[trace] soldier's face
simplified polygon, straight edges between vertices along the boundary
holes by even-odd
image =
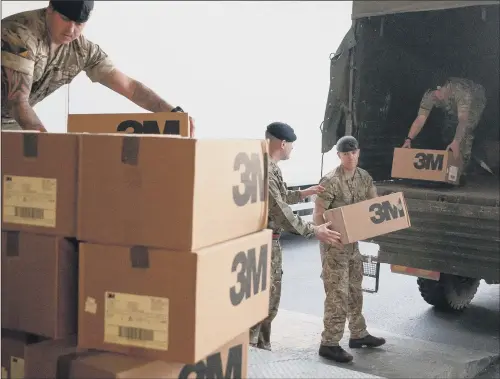
[[[281,159],[285,160],[289,159],[292,151],[293,149],[293,142],[290,142],[282,141],[283,145],[282,144],[283,154],[283,158]]]
[[[359,155],[359,149],[356,149],[358,150],[347,152],[339,152],[338,155],[341,161],[341,165],[348,170],[351,170],[356,168],[358,163]]]
[[[49,27],[51,38],[54,43],[61,44],[67,44],[78,38],[81,34],[86,24],[84,23],[78,23],[71,20],[49,7],[48,10],[48,19]]]

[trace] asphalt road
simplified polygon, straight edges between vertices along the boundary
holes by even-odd
[[[500,286],[481,283],[477,293],[469,309],[459,314],[447,314],[436,311],[421,298],[416,283],[416,278],[408,276],[391,273],[388,265],[381,266],[379,293],[364,295],[364,313],[368,326],[391,333],[428,341],[478,350],[499,351],[500,319]],[[286,234],[282,240],[284,254],[282,295],[280,309],[303,313],[323,317],[323,308],[324,292],[320,275],[320,262],[318,242],[306,240],[299,236]]]

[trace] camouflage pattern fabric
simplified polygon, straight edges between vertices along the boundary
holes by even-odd
[[[62,86],[71,82],[81,71],[85,71],[92,82],[98,82],[114,69],[114,65],[108,57],[99,46],[89,41],[82,35],[71,43],[62,45],[56,50],[55,54],[51,54],[46,21],[46,8],[15,14],[2,19],[1,45],[1,61],[2,69],[7,68],[28,75],[32,77],[32,86],[29,98],[29,104],[33,107]],[[1,113],[3,130],[5,124],[14,124],[15,122],[6,106],[6,102],[8,87],[2,80],[2,108]]]
[[[280,234],[283,230],[290,231],[295,231],[305,237],[311,239],[314,235],[314,230],[312,224],[303,221],[300,217],[295,215],[289,205],[300,201],[300,192],[288,190],[282,176],[281,170],[275,162],[270,161],[268,170],[269,174],[269,205],[268,228],[272,229],[274,234]],[[271,350],[271,345],[270,339],[271,333],[271,322],[276,316],[278,311],[281,295],[282,263],[282,250],[278,240],[273,240],[273,244],[271,262],[271,285],[269,313],[268,317],[250,329],[250,343],[261,348]]]
[[[433,107],[436,107],[444,110],[446,117],[441,130],[443,139],[446,144],[451,143],[455,136],[458,124],[458,115],[463,112],[468,114],[466,125],[464,125],[464,135],[460,147],[460,153],[464,167],[467,167],[470,161],[472,147],[474,140],[474,131],[480,120],[484,109],[486,105],[486,97],[484,87],[470,80],[461,78],[450,78],[443,87],[450,94],[447,98],[440,100],[433,95],[432,91],[428,91],[423,96],[418,114],[428,116]]]
[[[365,320],[362,314],[363,298],[362,288],[363,270],[361,256],[357,243],[346,245],[341,249],[320,243],[322,270],[321,277],[323,281],[325,293],[324,312],[324,327],[321,344],[327,346],[338,346],[343,335],[346,321],[348,319],[351,338],[362,338],[368,335]],[[327,210],[355,203],[369,199],[374,189],[373,179],[364,169],[357,168],[351,179],[345,177],[343,169],[340,165],[321,179],[320,184],[325,188],[324,192],[318,195],[316,202]]]

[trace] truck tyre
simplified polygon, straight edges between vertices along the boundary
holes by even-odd
[[[429,304],[442,311],[461,311],[468,307],[476,293],[481,279],[470,278],[445,274],[441,274],[440,280],[436,281],[422,278],[418,278],[417,281],[422,298]]]

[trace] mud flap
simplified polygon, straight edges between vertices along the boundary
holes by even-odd
[[[378,261],[378,257],[370,255],[362,255],[363,269],[363,277],[362,291],[369,293],[377,293],[379,288],[379,284],[380,264]]]

